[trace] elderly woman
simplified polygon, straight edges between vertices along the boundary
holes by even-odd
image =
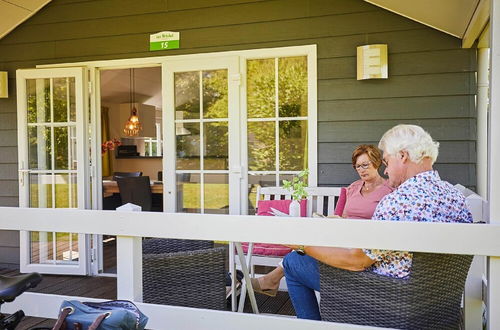
[[[404,221],[451,222],[472,222],[472,216],[466,205],[464,196],[448,182],[441,180],[437,172],[432,167],[438,155],[438,143],[432,140],[431,136],[420,127],[413,125],[398,125],[386,132],[378,145],[383,152],[383,160],[386,166],[385,172],[389,177],[389,183],[397,189],[383,198],[378,205],[371,219],[377,220]],[[314,291],[320,291],[318,261],[331,266],[352,271],[368,270],[381,275],[398,278],[406,277],[411,273],[412,255],[409,251],[398,251],[367,249],[304,246],[290,246],[303,253],[291,252],[285,258],[283,264],[290,296],[298,318],[321,320],[320,314]]]
[[[373,145],[358,145],[352,154],[352,166],[356,171],[360,178],[349,186],[346,193],[346,203],[341,217],[352,219],[371,219],[377,205],[382,198],[394,190],[388,185],[387,180],[381,177],[378,170],[382,164],[382,156],[378,148]],[[280,281],[284,274],[283,268],[279,265],[276,269],[264,276],[252,279],[252,285],[255,291],[264,294],[274,297],[277,293]]]

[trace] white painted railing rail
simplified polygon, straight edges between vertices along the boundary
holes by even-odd
[[[0,230],[16,230],[49,231],[117,235],[124,242],[139,237],[154,237],[278,243],[289,243],[323,246],[375,248],[427,252],[482,255],[489,256],[490,265],[500,264],[500,225],[482,224],[419,223],[364,220],[327,220],[323,219],[219,215],[210,215],[144,212],[128,212],[52,209],[37,209],[0,207]],[[152,318],[149,327],[156,329],[231,329],[235,328],[248,329],[277,327],[291,329],[328,329],[337,328],[336,324],[268,316],[264,317],[237,313],[199,310],[169,306],[163,306],[139,303],[140,308]],[[8,307],[10,311],[21,305],[29,315],[54,318],[61,300],[68,297],[30,293],[24,294]],[[132,274],[134,267],[128,267],[131,282],[139,274],[135,268],[135,276]],[[493,282],[500,279],[489,279],[489,288],[500,286]],[[490,306],[490,310],[500,313],[500,306]],[[489,324],[489,329],[500,329],[500,325]],[[135,244],[129,244],[131,254]],[[490,290],[489,295],[500,295]],[[340,329],[347,325],[338,325]],[[354,326],[348,328],[364,328]]]

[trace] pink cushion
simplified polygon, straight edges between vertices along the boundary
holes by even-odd
[[[289,206],[292,200],[261,200],[258,202],[257,215],[266,216],[273,216],[271,208],[278,210],[287,214],[289,213]],[[277,256],[284,256],[289,253],[291,249],[285,246],[276,244],[260,243],[254,243],[252,255]],[[301,218],[306,216],[307,201],[303,199],[300,203],[301,209]],[[245,253],[247,253],[248,249],[248,243],[242,243],[242,246]]]
[[[252,254],[254,255],[273,256],[284,256],[290,252],[291,250],[290,248],[285,246],[276,244],[260,243],[255,243],[253,247],[253,251]],[[242,244],[243,250],[246,254],[248,250],[248,244],[250,244],[245,242],[243,243]]]
[[[341,190],[340,195],[335,208],[334,213],[335,215],[342,216],[345,206],[347,198],[346,199],[347,189],[344,187],[342,187]]]
[[[261,200],[258,202],[257,215],[268,216],[273,216],[271,208],[273,208],[284,213],[289,214],[289,206],[292,200]],[[301,213],[301,217],[306,217],[307,200],[303,199],[305,200],[300,201]]]

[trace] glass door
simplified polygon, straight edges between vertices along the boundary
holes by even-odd
[[[86,128],[85,68],[58,68],[49,69],[17,70],[19,170],[20,207],[43,208],[89,208],[89,189],[86,185],[88,173],[88,153]],[[87,247],[85,234],[61,232],[21,232],[20,245],[20,263],[21,273],[34,271],[51,274],[87,274]]]
[[[166,112],[163,118],[164,130],[164,145],[166,149],[164,156],[164,197],[164,209],[169,212],[225,214],[240,214],[240,185],[242,177],[239,148],[239,115],[238,110],[239,84],[238,57],[220,57],[217,58],[181,61],[168,61],[163,64],[164,108]]]

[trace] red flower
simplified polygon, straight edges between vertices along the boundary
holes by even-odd
[[[112,140],[104,141],[101,145],[101,152],[103,155],[106,151],[110,150],[114,150],[115,148],[116,147],[121,145],[121,141],[115,138]]]

